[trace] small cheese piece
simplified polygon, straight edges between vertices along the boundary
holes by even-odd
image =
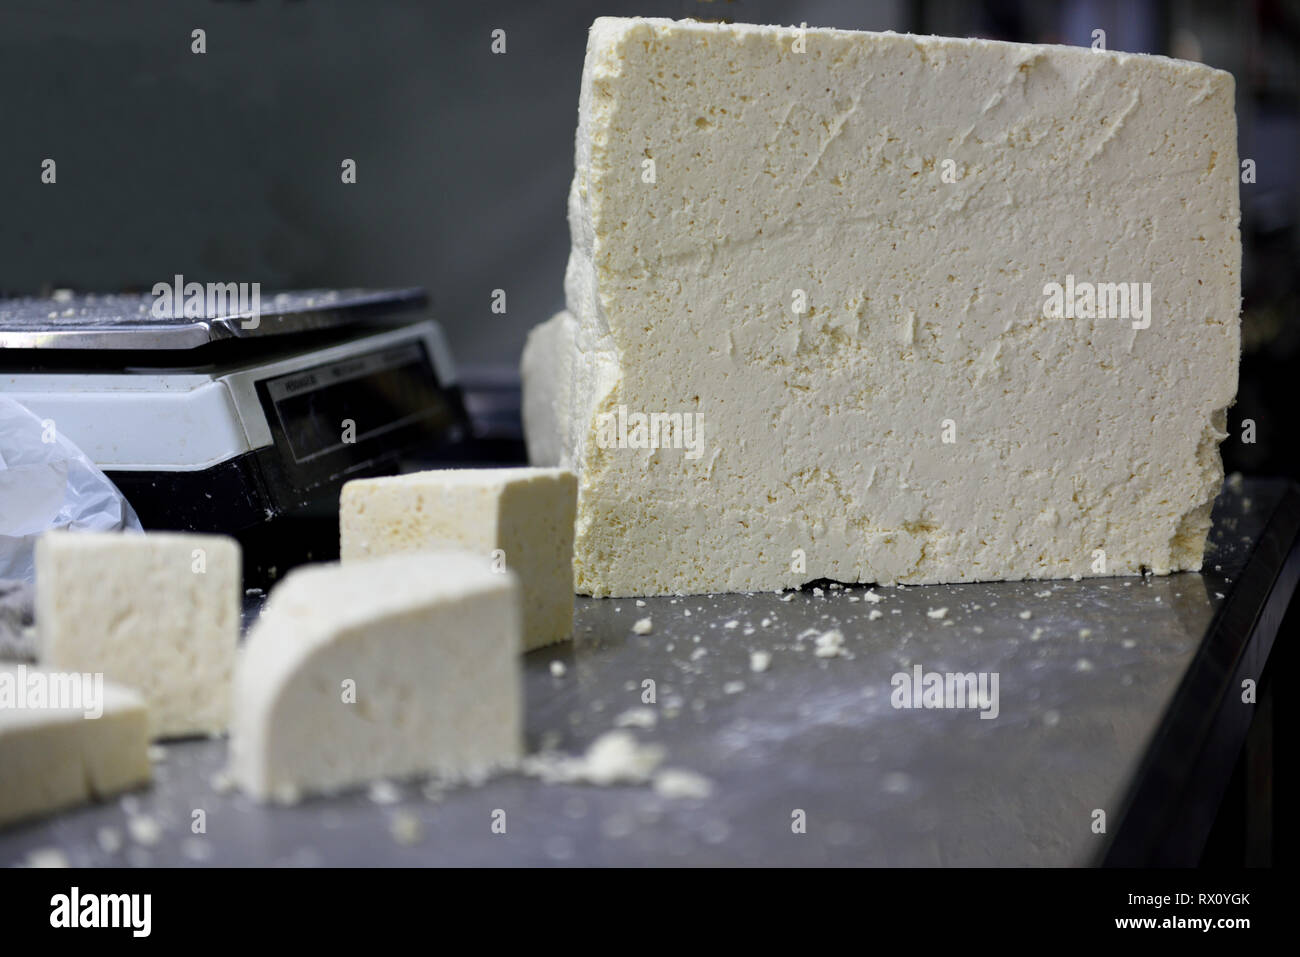
[[[104,673],[107,679],[137,690],[148,703],[153,737],[172,737],[223,732],[227,724],[232,670],[239,638],[241,587],[240,547],[233,539],[221,536],[174,533],[129,534],[56,531],[42,536],[36,546],[36,617],[43,666],[58,670]]]
[[[294,570],[276,586],[240,654],[236,669],[230,749],[232,777],[245,791],[261,800],[293,801],[303,794],[333,792],[369,781],[428,773],[470,773],[518,759],[522,746],[520,588],[513,572],[495,573],[487,557],[464,552],[432,551],[342,564],[313,565]]]
[[[45,671],[18,664],[0,663],[0,825],[99,799],[149,782],[152,768],[148,758],[149,722],[146,704],[137,693],[89,675]]]
[[[572,251],[565,278],[566,310],[530,335],[523,358],[524,418],[532,461],[574,469],[580,486],[574,565],[577,591],[602,596],[770,590],[817,580],[924,583],[1166,572],[1199,568],[1221,470],[1218,448],[1237,383],[1241,262],[1233,77],[1200,64],[1086,48],[738,24],[599,18],[591,29],[584,66],[569,211]]]
[[[353,481],[343,487],[340,506],[341,559],[345,562],[387,554],[452,547],[491,557],[497,568],[511,568],[519,577],[523,591],[523,650],[527,651],[571,637],[574,597],[572,555],[577,492],[575,475],[564,470],[543,468],[441,470]]]

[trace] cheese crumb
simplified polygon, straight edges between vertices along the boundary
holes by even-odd
[[[106,854],[114,854],[121,850],[124,842],[121,833],[115,828],[105,826],[98,829],[96,833],[96,840],[101,850]]]
[[[657,724],[658,715],[654,709],[647,707],[636,707],[623,712],[615,720],[615,726],[620,727],[627,727],[652,728]]]
[[[647,635],[653,632],[653,625],[650,617],[646,617],[640,619],[635,622],[632,629],[635,634],[640,635]]]
[[[373,782],[368,789],[368,797],[374,803],[384,805],[392,805],[400,802],[402,798],[401,791],[393,782],[381,779]]]
[[[27,853],[27,865],[32,868],[67,868],[71,865],[65,852],[58,848],[50,847],[35,849]]]
[[[816,637],[814,654],[818,657],[833,657],[842,655],[844,636],[838,629],[832,629]]]
[[[764,672],[768,669],[772,657],[770,653],[765,651],[755,651],[750,653],[750,667],[753,672],[759,673]]]
[[[160,841],[162,834],[162,829],[158,822],[152,817],[142,815],[128,818],[128,831],[133,840],[144,846],[154,846]]]
[[[390,820],[389,828],[390,834],[395,842],[400,845],[409,846],[419,843],[423,834],[423,828],[421,820],[414,812],[402,810],[395,813]]]
[[[695,772],[681,769],[667,768],[656,773],[653,780],[653,788],[659,796],[671,799],[707,799],[713,792],[712,782],[707,778]]]
[[[927,609],[927,616],[932,619],[943,619],[947,617],[948,611],[947,607]]]
[[[629,731],[609,731],[595,740],[584,755],[580,769],[580,779],[596,785],[605,786],[618,783],[644,783],[663,760],[664,754],[663,747],[656,745],[640,745]]]

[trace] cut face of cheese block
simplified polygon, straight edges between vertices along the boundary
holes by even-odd
[[[460,552],[424,552],[349,563],[309,566],[294,570],[276,586],[242,650],[236,670],[231,737],[231,776],[250,794],[263,800],[291,801],[304,794],[334,792],[375,778],[476,770],[518,759],[522,746],[519,589],[515,574],[494,572],[487,557]]]
[[[150,781],[148,713],[142,697],[129,690],[103,681],[102,676],[48,672],[18,664],[0,663],[0,825],[102,798]]]
[[[439,548],[460,548],[493,560],[497,568],[511,568],[520,578],[523,597],[524,651],[569,638],[572,630],[573,602],[573,544],[577,481],[572,473],[561,469],[509,468],[444,470],[352,481],[342,488],[340,510],[341,557],[344,562],[381,555]]]
[[[1240,247],[1232,76],[1194,63],[1089,49],[839,31],[603,18],[592,26],[583,74],[569,215],[573,246],[566,277],[567,310],[531,336],[523,359],[525,426],[533,460],[574,469],[580,482],[574,572],[579,593],[621,595],[772,589],[817,580],[918,583],[1122,574],[1198,569],[1222,472],[1217,448],[1238,380]]]
[[[36,546],[36,623],[40,638],[41,665],[58,670],[102,673],[109,679],[138,691],[148,704],[154,737],[170,737],[221,732],[226,728],[232,671],[239,637],[241,581],[240,550],[233,538],[175,533],[126,534],[59,531],[41,536]]]

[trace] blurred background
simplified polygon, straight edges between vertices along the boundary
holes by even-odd
[[[688,17],[1091,45],[1094,29],[1105,30],[1107,49],[1164,54],[1206,62],[1236,75],[1241,157],[1256,161],[1256,183],[1243,185],[1244,347],[1241,388],[1223,455],[1229,471],[1300,476],[1294,395],[1300,372],[1297,166],[1300,0],[1222,3],[1205,0],[983,0],[811,0],[807,2],[666,0],[419,2],[151,0],[6,0],[0,11],[0,117],[5,146],[0,152],[0,295],[39,294],[66,287],[82,291],[141,290],[177,273],[195,281],[258,281],[264,289],[425,285],[467,378],[512,376],[527,330],[559,309],[569,242],[565,214],[586,28],[597,15]],[[40,183],[41,161],[57,159],[57,189]],[[191,54],[191,30],[206,30],[207,54]],[[1257,443],[1239,442],[1244,418],[1256,421]],[[356,185],[340,182],[345,158],[357,163]],[[506,53],[492,53],[492,31],[505,30]],[[506,291],[506,314],[492,312],[493,292]]]

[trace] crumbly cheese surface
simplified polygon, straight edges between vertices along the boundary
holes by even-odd
[[[577,487],[573,473],[555,468],[509,468],[440,470],[352,481],[343,486],[340,505],[340,551],[343,562],[383,555],[449,547],[473,552],[517,573],[522,587],[524,651],[569,638],[572,631],[574,589],[572,563]]]
[[[291,801],[309,793],[329,793],[368,781],[436,772],[465,773],[516,760],[522,748],[519,582],[513,572],[495,573],[486,557],[465,552],[429,551],[346,563],[307,566],[294,570],[275,587],[241,651],[235,677],[230,751],[232,779],[257,799]]]
[[[130,690],[107,683],[101,684],[102,699],[92,711],[99,716],[87,717],[87,708],[47,707],[56,702],[52,695],[43,699],[43,705],[34,707],[27,691],[16,687],[41,682],[50,689],[57,677],[23,665],[0,663],[0,796],[0,825],[102,798],[150,781],[148,713],[143,699]],[[77,676],[66,674],[57,676],[59,681]]]
[[[1198,569],[1222,472],[1217,448],[1237,385],[1240,288],[1236,132],[1231,75],[1193,63],[1088,49],[840,31],[603,18],[592,26],[582,80],[569,215],[573,246],[566,277],[567,310],[531,335],[523,361],[526,433],[534,463],[569,466],[580,478],[574,571],[580,593],[620,595],[771,589],[816,580],[925,583]],[[703,449],[639,447],[608,427],[619,414],[699,414]],[[1140,284],[1127,313],[1117,293],[1089,315],[1082,284]],[[1047,317],[1052,283],[1081,297],[1069,316]],[[1143,283],[1150,292],[1145,326],[1140,314]]]
[[[139,691],[148,705],[155,738],[222,732],[227,724],[231,677],[240,629],[241,564],[239,544],[227,537],[178,533],[127,534],[58,531],[41,536],[36,548],[36,623],[40,634],[41,664],[52,669],[103,673],[107,679]]]

